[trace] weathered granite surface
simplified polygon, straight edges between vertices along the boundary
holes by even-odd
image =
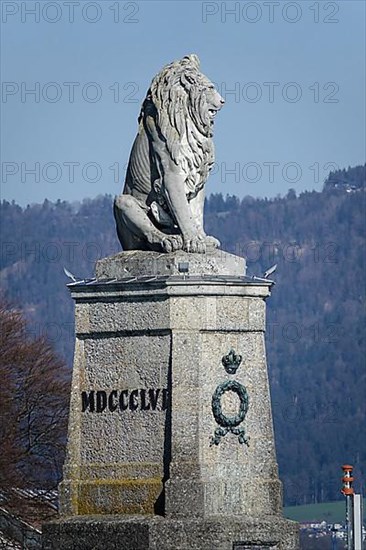
[[[282,493],[276,460],[265,351],[265,300],[270,294],[271,282],[247,280],[242,274],[243,263],[217,252],[212,257],[216,272],[199,274],[199,265],[208,270],[207,256],[190,254],[189,263],[195,266],[193,275],[177,274],[175,270],[183,253],[179,252],[150,276],[139,252],[102,260],[97,269],[97,281],[69,285],[75,302],[76,338],[67,456],[60,493],[62,519],[45,528],[45,548],[95,549],[109,538],[108,548],[119,548],[230,550],[235,542],[262,541],[258,548],[297,549],[296,525],[282,518]],[[244,393],[250,401],[244,416],[232,429],[219,424],[215,416],[213,396],[218,394],[222,414],[231,421],[241,414]],[[236,372],[227,372],[223,360],[234,349],[239,364]],[[134,273],[139,263],[143,276],[118,276],[125,268]],[[146,254],[147,265],[156,265],[160,254],[152,252]],[[236,271],[232,276],[224,273],[230,263]]]
[[[188,511],[185,520],[171,520],[156,516],[134,517],[109,516],[101,517],[79,517],[66,520],[55,521],[44,526],[43,550],[49,550],[118,550],[281,550],[298,550],[298,528],[295,522],[269,516],[260,520],[246,517],[235,516],[228,518],[214,517],[203,520],[190,519]]]
[[[146,276],[159,276],[180,275],[185,274],[186,276],[199,275],[214,275],[245,276],[246,272],[246,263],[244,258],[212,248],[208,248],[205,255],[184,252],[183,250],[172,253],[159,254],[155,252],[131,251],[119,253],[117,255],[99,260],[96,265],[96,276],[98,280],[105,279],[121,279],[131,276],[139,277]]]

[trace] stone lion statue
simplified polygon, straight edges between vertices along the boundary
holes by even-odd
[[[124,250],[151,250],[169,252],[181,249],[187,252],[206,253],[206,247],[219,247],[219,240],[205,234],[203,227],[204,186],[214,162],[213,129],[214,118],[225,102],[212,84],[199,70],[199,58],[193,54],[165,66],[152,82],[142,106],[138,121],[139,127],[130,155],[123,192],[114,201],[114,212],[118,236]]]

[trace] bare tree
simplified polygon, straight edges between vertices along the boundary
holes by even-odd
[[[65,365],[56,355],[44,338],[31,338],[26,331],[27,325],[24,317],[20,311],[1,298],[0,306],[0,490],[5,491],[12,489],[54,489],[60,480],[66,440],[69,390],[69,374]]]

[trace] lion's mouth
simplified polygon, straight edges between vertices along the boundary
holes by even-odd
[[[211,122],[212,125],[213,123],[218,111],[217,109],[208,109],[209,114]]]

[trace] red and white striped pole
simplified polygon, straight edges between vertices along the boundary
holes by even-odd
[[[355,480],[352,476],[353,466],[349,465],[342,465],[343,473],[344,473],[342,478],[343,486],[341,492],[345,495],[346,499],[346,517],[347,539],[347,550],[353,550],[353,515],[352,511],[353,497],[354,491],[352,487],[352,482]]]

